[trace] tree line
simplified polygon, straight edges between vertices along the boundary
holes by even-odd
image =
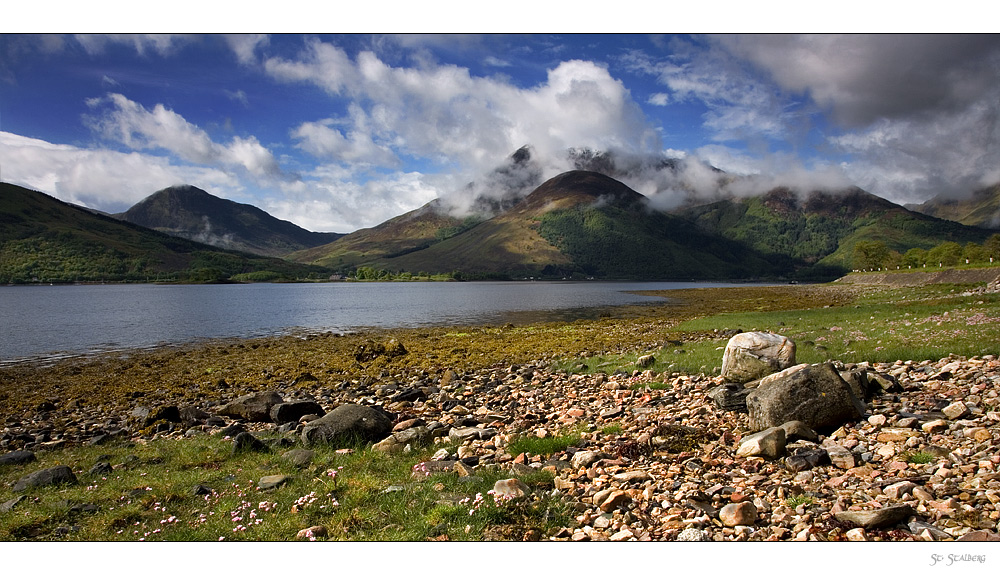
[[[887,247],[885,243],[877,240],[864,240],[856,243],[852,253],[852,266],[855,271],[870,271],[884,269],[912,269],[930,267],[949,267],[961,265],[971,265],[980,266],[1000,263],[1000,234],[994,234],[981,244],[969,242],[964,245],[953,241],[946,241],[930,249],[912,248],[902,254]]]

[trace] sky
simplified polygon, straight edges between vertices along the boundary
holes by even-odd
[[[460,33],[461,22],[445,33],[377,34],[377,11],[361,24],[364,34],[222,33],[228,25],[188,34],[46,33],[51,30],[87,30],[69,20],[50,29],[43,14],[0,25],[0,179],[42,191],[63,200],[112,213],[121,212],[153,192],[173,184],[192,184],[220,197],[251,204],[312,231],[348,232],[375,225],[438,198],[455,196],[527,144],[544,178],[568,169],[566,149],[612,150],[619,156],[681,158],[681,174],[672,180],[625,182],[668,207],[680,201],[682,191],[712,188],[704,179],[709,165],[746,178],[736,193],[753,193],[781,184],[803,191],[857,186],[898,203],[918,203],[939,194],[960,195],[1000,181],[1000,36],[969,34],[741,34],[738,22],[725,34],[567,33]],[[282,30],[283,20],[270,27],[266,18],[248,24],[254,31]],[[399,22],[404,13],[388,21],[385,30],[419,30]],[[157,26],[125,22],[121,30],[149,30]]]

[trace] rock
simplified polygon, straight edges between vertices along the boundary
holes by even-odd
[[[988,531],[981,530],[979,531],[972,531],[963,535],[956,540],[960,542],[1000,542],[1000,534],[995,533]]]
[[[598,451],[587,450],[589,451],[579,451],[572,456],[571,460],[571,464],[574,468],[589,467],[598,461],[605,459],[606,455]]]
[[[0,456],[0,466],[11,465],[22,465],[36,461],[36,457],[33,452],[25,450],[17,450]]]
[[[859,527],[847,531],[845,534],[846,538],[850,541],[857,542],[861,542],[868,541],[864,528]]]
[[[495,483],[492,490],[494,494],[507,499],[519,499],[527,496],[531,491],[529,487],[519,479],[515,478],[499,480]]]
[[[649,472],[640,470],[635,470],[616,474],[612,477],[618,481],[629,482],[641,482],[655,479]]]
[[[392,421],[384,412],[371,407],[354,404],[343,404],[324,416],[305,425],[301,435],[303,442],[307,447],[320,443],[343,446],[349,445],[359,441],[376,442],[386,438],[391,433]]]
[[[617,509],[625,507],[632,501],[631,497],[625,491],[617,489],[608,489],[597,492],[593,496],[593,503],[604,512],[609,513]]]
[[[470,439],[482,439],[482,435],[483,429],[476,427],[468,426],[470,427],[456,427],[449,430],[448,437],[454,442],[463,442]]]
[[[217,434],[222,437],[227,437],[234,438],[241,433],[247,432],[247,428],[243,425],[239,423],[237,423],[224,427]]]
[[[402,431],[395,432],[391,435],[400,445],[410,445],[414,447],[419,447],[429,445],[433,440],[433,436],[431,430],[424,426],[417,426],[408,428]]]
[[[23,495],[20,495],[1,504],[0,505],[0,513],[6,513],[11,511],[15,506],[24,501],[27,497]]]
[[[600,416],[603,419],[611,419],[619,416],[623,414],[625,410],[620,405],[615,407],[611,408],[601,411]]]
[[[925,433],[936,434],[949,430],[949,423],[942,419],[936,419],[922,423],[921,428]]]
[[[273,406],[283,402],[281,395],[275,391],[263,392],[245,395],[224,406],[218,411],[219,415],[242,419],[251,422],[271,422],[270,412]]]
[[[94,464],[88,472],[88,475],[97,476],[103,476],[112,473],[113,469],[112,465],[106,461],[102,461]]]
[[[315,451],[304,449],[294,449],[282,454],[281,458],[290,462],[297,467],[307,467],[312,461],[315,456]]]
[[[811,442],[818,442],[818,435],[814,430],[804,423],[798,420],[786,422],[780,426],[785,432],[786,441],[791,441],[795,439],[800,439]]]
[[[237,434],[233,439],[233,445],[232,450],[233,454],[245,452],[261,452],[268,451],[268,446],[262,441],[247,431]]]
[[[748,388],[741,384],[723,384],[710,391],[708,395],[720,409],[727,411],[747,412],[746,398],[752,389]]]
[[[850,469],[855,467],[857,462],[854,453],[840,445],[834,444],[826,444],[825,449],[832,464],[836,467],[842,469]]]
[[[737,457],[741,457],[760,456],[769,459],[775,459],[784,455],[786,443],[785,430],[781,427],[772,427],[744,438],[740,444],[736,453]]]
[[[830,464],[831,460],[826,449],[813,449],[801,451],[789,456],[785,458],[785,464],[787,468],[794,472],[799,472],[821,466]]]
[[[181,422],[188,426],[202,424],[210,418],[211,414],[195,406],[186,406],[179,408],[178,414]]]
[[[298,422],[303,416],[310,415],[314,415],[321,417],[326,413],[320,404],[314,401],[294,401],[281,403],[272,406],[269,412],[269,417],[275,424],[280,425],[288,423]]]
[[[292,479],[289,475],[271,475],[260,478],[258,482],[258,486],[260,490],[268,490],[277,488]]]
[[[711,541],[711,537],[700,529],[689,527],[681,531],[678,535],[676,540],[683,542],[702,542]]]
[[[951,420],[966,418],[971,412],[964,402],[960,401],[956,401],[948,405],[941,410]]]
[[[752,525],[756,522],[758,514],[756,506],[751,501],[745,501],[738,503],[732,503],[725,506],[719,511],[719,519],[725,525],[731,527],[742,525]]]
[[[913,513],[913,508],[907,505],[897,505],[874,510],[862,511],[844,511],[835,513],[834,516],[838,521],[848,522],[857,525],[866,529],[874,529],[890,527],[906,521]]]
[[[862,418],[866,409],[830,362],[821,364],[796,366],[767,378],[746,397],[751,430],[762,430],[796,420],[817,431],[838,428],[844,423]]]
[[[153,410],[149,410],[148,413],[140,425],[143,428],[151,426],[162,421],[176,423],[181,423],[181,418],[179,408],[175,405],[168,405],[159,407]]]
[[[655,357],[651,354],[647,354],[638,357],[635,363],[636,366],[644,368],[652,366],[656,362]]]
[[[747,332],[735,335],[729,341],[724,352],[721,375],[724,380],[734,383],[745,383],[787,368],[795,364],[795,344],[786,337],[777,334],[760,332]]]
[[[903,495],[911,493],[912,491],[917,485],[910,481],[901,481],[888,486],[883,489],[884,494],[893,499],[900,499]]]
[[[393,454],[396,453],[402,453],[406,445],[401,443],[393,436],[391,434],[390,436],[372,445],[372,450],[377,452]]]
[[[63,465],[54,467],[43,469],[22,477],[17,481],[12,489],[13,492],[23,491],[29,488],[45,486],[66,483],[73,484],[77,483],[77,479],[73,473],[70,467]]]

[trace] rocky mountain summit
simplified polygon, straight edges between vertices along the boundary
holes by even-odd
[[[131,413],[107,414],[81,404],[40,406],[40,419],[8,420],[0,438],[4,451],[0,465],[22,465],[33,460],[33,451],[75,443],[99,444],[111,440],[172,438],[209,433],[232,442],[232,449],[281,450],[284,457],[309,460],[311,446],[355,433],[388,454],[436,445],[434,456],[413,468],[413,481],[432,481],[440,474],[476,475],[482,470],[501,470],[510,477],[493,488],[513,499],[540,497],[517,478],[541,469],[552,473],[554,492],[573,508],[573,521],[557,530],[519,533],[526,540],[595,541],[797,541],[997,540],[1000,509],[1000,361],[996,356],[943,358],[924,362],[794,364],[794,342],[774,340],[771,334],[737,334],[726,348],[744,344],[743,352],[725,352],[771,366],[764,377],[736,367],[732,359],[718,376],[653,373],[643,357],[631,373],[571,375],[539,362],[432,377],[415,372],[406,380],[385,380],[373,385],[347,381],[331,387],[303,373],[296,390],[276,389],[230,397],[216,404],[137,406]],[[579,436],[573,444],[553,454],[511,453],[508,446],[518,437],[561,437],[569,429]],[[68,469],[43,470],[21,478],[12,491],[20,492],[43,482],[73,482],[73,471]],[[794,399],[789,412],[766,397],[768,390]],[[380,346],[382,353],[407,354],[403,346],[393,340]],[[45,424],[56,411],[69,423],[59,430]],[[23,494],[1,504],[4,511],[24,503]],[[312,537],[326,528],[317,525],[309,530]],[[288,479],[267,476],[268,485]]]

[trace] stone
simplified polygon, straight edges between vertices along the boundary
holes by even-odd
[[[1000,534],[989,532],[991,531],[978,530],[980,531],[972,531],[961,536],[956,540],[960,542],[1000,542]]]
[[[470,439],[481,439],[483,429],[472,426],[460,427],[449,429],[448,438],[455,442],[463,442]]]
[[[643,368],[652,366],[656,362],[655,356],[651,354],[647,354],[638,357],[635,363],[636,367],[643,367]]]
[[[746,397],[751,430],[757,431],[797,420],[815,431],[835,429],[847,422],[859,420],[865,415],[866,407],[855,395],[830,362],[820,364],[797,366],[780,372],[762,380],[760,385]]]
[[[786,457],[785,462],[786,467],[792,471],[799,472],[825,465],[831,464],[831,460],[826,449],[814,449],[798,451],[794,454]]]
[[[392,435],[399,444],[406,445],[410,445],[417,447],[428,445],[433,441],[433,436],[431,430],[424,426],[417,426],[408,428],[402,431],[394,432]]]
[[[532,492],[529,487],[519,479],[514,478],[496,481],[492,490],[495,495],[507,499],[520,499],[525,497]]]
[[[0,466],[11,465],[22,465],[36,461],[36,457],[33,452],[25,450],[17,450],[0,456]]]
[[[872,510],[860,511],[844,511],[833,514],[838,521],[848,522],[857,525],[866,529],[875,529],[891,527],[904,522],[914,513],[913,507],[904,504]]]
[[[312,461],[315,456],[316,452],[312,450],[304,449],[294,449],[282,454],[281,458],[290,462],[297,467],[303,468],[308,466]]]
[[[921,432],[907,428],[883,428],[882,431],[877,434],[876,440],[881,443],[885,443],[904,442],[913,437],[919,437]]]
[[[320,404],[314,401],[294,401],[290,402],[279,403],[272,406],[269,412],[269,417],[275,424],[280,425],[288,423],[298,422],[303,416],[310,415],[315,415],[319,417],[325,416],[325,411]]]
[[[946,420],[940,419],[936,419],[922,423],[921,428],[925,433],[935,434],[942,433],[948,430],[950,424]]]
[[[390,435],[390,436],[372,445],[372,450],[375,451],[392,454],[397,453],[402,453],[406,446],[405,444],[399,442],[394,436]]]
[[[917,485],[910,481],[901,481],[885,487],[883,491],[884,494],[893,499],[899,499],[906,494],[910,494]]]
[[[141,424],[143,428],[148,427],[162,421],[176,423],[182,423],[179,408],[175,405],[162,406],[148,412],[147,416],[143,420]]]
[[[268,446],[262,441],[249,432],[242,432],[235,436],[232,441],[233,444],[232,449],[233,454],[245,452],[263,452],[268,451]]]
[[[12,489],[13,493],[26,490],[30,488],[67,483],[72,484],[77,483],[77,479],[73,473],[70,467],[63,465],[40,470],[22,477],[17,481]]]
[[[678,535],[676,540],[683,542],[704,542],[711,541],[711,537],[701,530],[693,527],[688,527],[681,531]]]
[[[321,443],[325,443],[337,446],[346,446],[358,441],[378,442],[390,435],[393,421],[382,411],[371,407],[354,404],[343,404],[320,418],[305,424],[301,434],[302,440],[306,447]]]
[[[575,468],[589,467],[598,461],[605,459],[605,455],[598,451],[588,450],[586,451],[579,451],[572,456],[571,461],[571,465]]]
[[[724,506],[719,512],[719,519],[725,525],[731,527],[742,525],[750,526],[756,522],[758,515],[756,506],[750,500],[738,503],[731,503]]]
[[[103,476],[112,473],[113,469],[112,465],[106,461],[102,461],[94,464],[88,472],[88,475],[97,476]]]
[[[854,453],[840,445],[833,443],[824,446],[830,461],[836,467],[842,469],[850,469],[856,467],[857,461]]]
[[[292,479],[289,475],[271,475],[260,478],[258,482],[258,486],[260,490],[268,490],[277,488]]]
[[[771,427],[769,428],[744,438],[741,442],[736,453],[737,457],[745,457],[758,456],[770,459],[776,459],[784,455],[786,445],[785,430],[781,427]]]
[[[603,419],[612,419],[616,417],[620,416],[625,412],[624,408],[620,406],[617,406],[601,411],[599,416]]]
[[[786,441],[791,441],[796,439],[800,439],[811,442],[818,442],[818,435],[814,430],[804,423],[800,421],[795,420],[783,423],[780,427],[785,431],[785,435]]]
[[[211,414],[195,406],[185,406],[180,408],[178,413],[180,420],[180,422],[186,425],[196,425],[201,424],[208,420],[211,416]]]
[[[847,531],[845,534],[846,538],[850,541],[857,542],[861,542],[868,541],[864,528],[859,527]]]
[[[19,495],[1,504],[0,505],[0,513],[6,513],[11,511],[16,506],[25,500],[27,497],[23,495]]]
[[[758,332],[747,332],[735,335],[728,342],[723,355],[721,375],[725,381],[735,383],[745,383],[793,366],[795,362],[795,344],[787,337],[772,333]]]
[[[631,471],[615,474],[614,479],[625,482],[641,482],[655,479],[649,472],[640,470]]]
[[[283,402],[281,395],[276,391],[266,391],[242,396],[224,406],[218,411],[218,415],[226,416],[245,420],[251,422],[272,422],[270,413],[273,406]]]
[[[948,418],[952,420],[965,418],[972,413],[963,401],[957,401],[948,405],[941,410]]]
[[[625,507],[632,501],[631,497],[625,491],[618,489],[608,489],[597,492],[593,496],[593,503],[604,512],[609,513],[617,509]]]
[[[715,388],[707,394],[713,400],[717,407],[725,411],[747,412],[746,398],[752,389],[748,388],[741,384],[724,384]]]
[[[609,537],[609,541],[627,541],[635,536],[629,529],[625,528]]]

